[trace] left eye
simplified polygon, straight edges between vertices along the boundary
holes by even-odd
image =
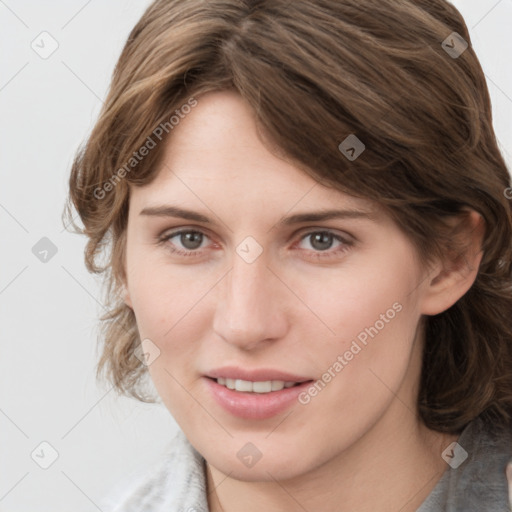
[[[310,244],[314,251],[325,251],[332,248],[333,242],[338,241],[342,245],[346,242],[340,237],[329,231],[318,231],[314,232],[311,232],[302,237],[301,242],[305,240],[310,239]]]

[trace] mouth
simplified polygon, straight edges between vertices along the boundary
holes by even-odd
[[[291,407],[298,404],[300,395],[313,383],[314,379],[307,379],[289,373],[270,370],[257,370],[249,371],[238,368],[225,368],[209,372],[210,374],[204,376],[205,390],[224,411],[230,415],[246,420],[265,420],[284,412]]]

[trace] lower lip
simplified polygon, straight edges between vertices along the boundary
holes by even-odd
[[[266,419],[274,416],[282,412],[288,408],[297,400],[300,393],[309,387],[313,381],[308,381],[296,386],[268,393],[258,393],[240,392],[229,389],[210,378],[205,378],[206,383],[216,402],[220,405],[228,412],[235,416],[245,419]]]

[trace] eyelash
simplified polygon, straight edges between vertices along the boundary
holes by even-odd
[[[301,249],[301,251],[311,252],[315,259],[327,258],[346,252],[353,245],[352,241],[346,239],[332,231],[327,229],[318,229],[307,232],[301,236],[299,242],[305,239],[309,236],[320,233],[325,234],[332,235],[333,239],[343,243],[338,249],[332,250],[327,249],[324,251],[320,251]],[[198,233],[209,239],[207,234],[199,230],[191,229],[181,229],[164,235],[158,238],[158,245],[169,245],[167,244],[172,238],[185,233]],[[195,250],[186,250],[176,249],[171,244],[168,248],[171,253],[190,258],[201,256],[203,251],[199,249]]]

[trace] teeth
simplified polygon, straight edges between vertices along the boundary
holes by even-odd
[[[288,382],[276,380],[268,381],[261,381],[255,382],[238,379],[221,378],[217,378],[217,383],[221,385],[225,386],[229,389],[243,392],[266,393],[282,390],[284,388],[288,388],[292,387],[297,383],[293,382]]]
[[[244,392],[249,392],[253,391],[253,383],[249,381],[246,381],[238,379],[235,382],[235,388],[237,391]]]
[[[255,382],[250,385],[250,382],[248,387],[250,387],[253,389],[248,389],[245,391],[252,391],[258,393],[267,393],[271,391],[272,391],[272,381],[265,381],[263,382]]]
[[[286,385],[287,384],[282,381],[271,381],[271,390],[274,391],[278,391],[284,388]]]

